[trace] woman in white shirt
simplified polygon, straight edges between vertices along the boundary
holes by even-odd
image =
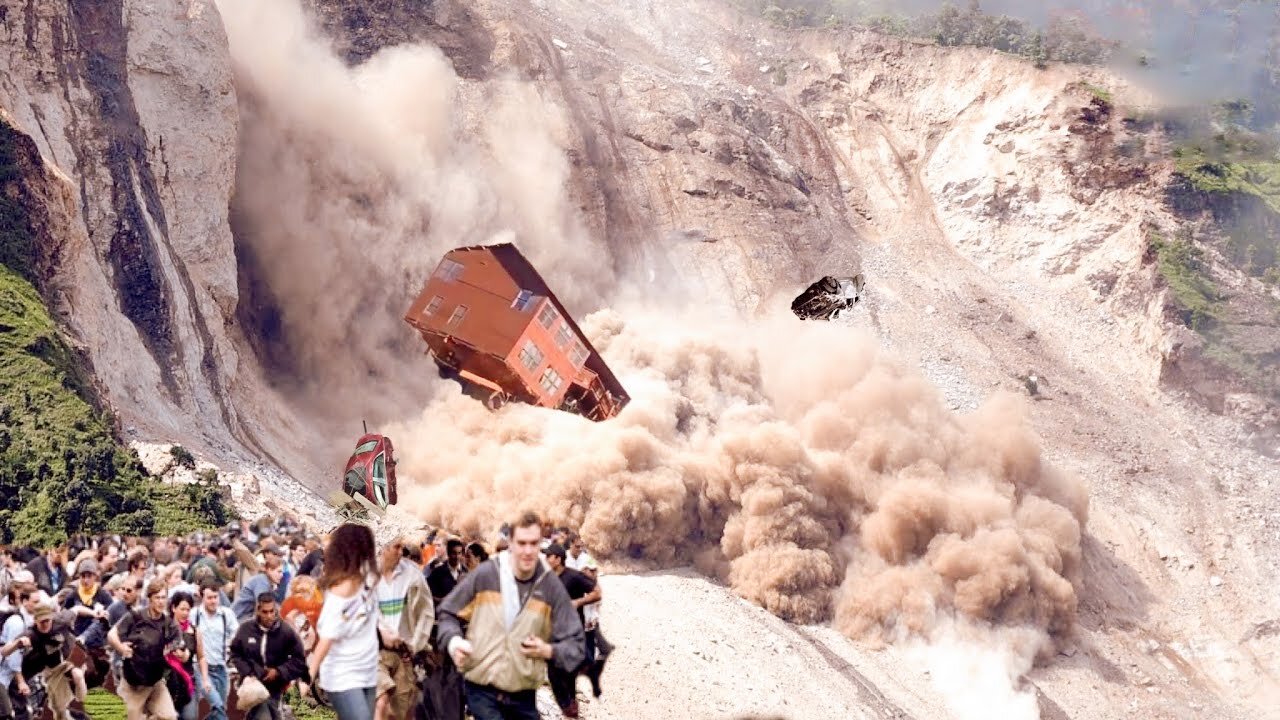
[[[369,720],[373,718],[379,653],[377,631],[376,597],[373,591],[376,568],[375,540],[371,529],[364,525],[349,523],[340,526],[333,532],[324,553],[324,570],[320,585],[325,594],[317,628],[319,639],[309,663],[313,681],[326,692],[339,720]]]

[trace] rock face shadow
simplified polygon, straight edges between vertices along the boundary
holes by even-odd
[[[1092,632],[1106,632],[1113,629],[1132,631],[1148,619],[1150,606],[1156,599],[1145,582],[1133,568],[1115,555],[1112,550],[1087,533],[1082,540],[1083,564],[1083,582],[1079,595],[1078,621],[1081,627]]]

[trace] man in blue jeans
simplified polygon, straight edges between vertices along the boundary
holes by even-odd
[[[205,585],[201,590],[200,607],[192,613],[191,622],[201,633],[208,667],[210,683],[214,689],[206,698],[210,706],[209,720],[227,720],[225,704],[228,696],[229,686],[227,663],[227,650],[239,626],[236,617],[229,607],[221,605],[219,589],[213,585]],[[198,688],[202,683],[196,682]]]

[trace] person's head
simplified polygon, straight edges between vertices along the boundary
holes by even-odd
[[[34,586],[25,584],[14,583],[10,589],[10,603],[29,613],[33,612],[38,602],[38,595]]]
[[[548,564],[553,570],[559,573],[565,568],[565,562],[566,552],[564,546],[559,544],[553,543],[545,551]]]
[[[135,552],[129,556],[128,567],[129,573],[140,577],[146,572],[149,562],[148,557],[145,552]]]
[[[169,604],[170,612],[174,620],[179,623],[183,623],[189,620],[191,611],[194,606],[194,597],[189,593],[184,591],[180,591],[173,594],[169,599]]]
[[[529,578],[535,571],[539,560],[540,546],[542,538],[542,522],[540,517],[532,511],[527,511],[517,518],[512,524],[512,536],[510,544],[510,551],[514,561],[514,572],[518,578]]]
[[[77,563],[77,570],[81,583],[83,587],[92,587],[98,583],[99,577],[99,569],[96,560],[91,558],[87,558]]]
[[[131,607],[137,604],[142,586],[141,580],[135,577],[126,575],[127,576],[117,576],[122,578],[120,585],[120,593],[119,597],[127,606]]]
[[[308,551],[304,542],[300,540],[293,540],[290,545],[290,556],[291,560],[294,565],[300,565],[306,557]]]
[[[452,568],[458,568],[461,564],[464,551],[464,544],[460,539],[454,538],[449,538],[446,543],[446,554],[448,565]]]
[[[154,617],[158,617],[164,613],[166,609],[168,588],[165,580],[160,577],[151,581],[146,587],[146,597],[148,605],[148,610]]]
[[[284,556],[284,550],[277,544],[273,541],[269,540],[262,544],[262,554],[264,561],[273,558],[283,562]]]
[[[398,565],[402,557],[404,557],[405,543],[403,538],[397,537],[384,545],[380,555],[380,564],[382,572],[386,574],[393,572]]]
[[[212,583],[207,583],[202,585],[200,590],[201,602],[204,610],[210,613],[216,612],[220,603],[220,595],[218,587]]]
[[[580,536],[576,533],[571,533],[568,538],[568,554],[575,559],[579,557],[583,551],[584,545]]]
[[[100,566],[108,570],[113,570],[119,558],[119,548],[117,544],[109,540],[99,546],[97,554],[97,559]]]
[[[32,610],[33,615],[36,628],[40,633],[48,634],[52,628],[55,612],[54,608],[47,604],[36,604]]]
[[[260,594],[256,597],[255,606],[255,616],[259,625],[265,628],[273,625],[277,618],[277,609],[275,596],[269,592],[265,592]]]
[[[488,554],[483,545],[478,542],[472,542],[467,546],[465,556],[469,569],[473,569],[488,558]]]
[[[165,576],[168,587],[173,588],[183,583],[183,577],[185,569],[181,564],[175,562],[166,568],[166,572]]]
[[[376,571],[376,550],[373,532],[368,526],[356,523],[344,523],[333,531],[324,552],[325,564],[321,586],[326,589],[350,579],[358,579],[363,581]]]
[[[317,582],[314,577],[307,575],[300,575],[292,580],[289,589],[289,594],[306,598],[312,598],[318,593]]]
[[[280,557],[275,555],[267,555],[263,567],[263,572],[274,586],[279,585],[283,579],[283,566]]]

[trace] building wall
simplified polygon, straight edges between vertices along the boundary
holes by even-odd
[[[532,389],[533,387],[543,397],[542,406],[558,407],[570,385],[580,371],[572,364],[567,353],[572,347],[577,336],[571,332],[571,339],[561,347],[556,342],[557,334],[561,327],[567,327],[563,316],[545,297],[537,304],[532,318],[506,360]],[[522,360],[522,353],[526,343],[531,341],[538,347],[543,356],[540,362],[532,369],[527,368]],[[542,387],[541,383],[547,368],[553,369],[560,377],[559,388],[553,393],[548,394]],[[555,319],[548,329],[538,321],[539,315],[546,307],[555,313]]]

